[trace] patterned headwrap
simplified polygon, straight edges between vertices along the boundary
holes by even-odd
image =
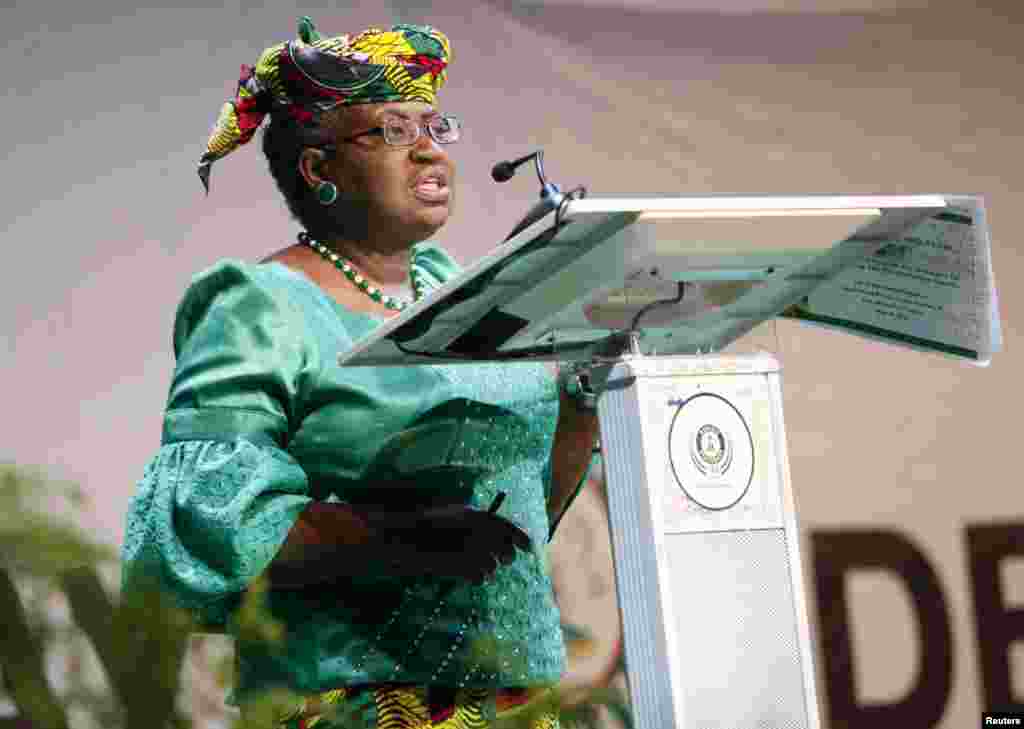
[[[242,66],[236,98],[223,106],[199,163],[198,173],[208,193],[212,163],[250,141],[268,113],[287,115],[300,124],[315,126],[321,113],[340,105],[402,101],[422,101],[434,105],[437,92],[447,79],[447,68],[451,53],[449,39],[432,27],[401,24],[386,30],[371,28],[359,34],[324,38],[316,31],[310,18],[301,17],[298,26],[298,39],[274,45],[263,52],[254,67]]]

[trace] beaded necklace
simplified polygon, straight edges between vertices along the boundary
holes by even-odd
[[[381,289],[371,284],[355,267],[349,260],[335,252],[305,232],[301,232],[298,236],[299,242],[312,248],[327,261],[334,265],[354,285],[373,300],[384,305],[388,310],[401,311],[405,309],[412,303],[384,293]],[[425,294],[426,286],[417,273],[415,268],[410,260],[409,272],[410,282],[413,293],[413,302],[420,300]]]

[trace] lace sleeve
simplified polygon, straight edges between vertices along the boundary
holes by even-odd
[[[233,441],[191,440],[164,445],[146,468],[128,512],[126,536],[122,551],[122,587],[126,594],[155,588],[170,595],[176,603],[192,612],[207,627],[222,627],[248,585],[261,574],[277,553],[302,510],[310,501],[305,473],[287,453],[271,446],[259,446],[240,438]]]
[[[128,592],[156,586],[210,625],[221,625],[245,589],[268,566],[310,498],[307,476],[286,448],[304,413],[304,394],[316,375],[315,341],[308,333],[302,316],[264,267],[226,260],[195,277],[178,310],[174,327],[174,347],[177,360],[166,410],[161,448],[148,465],[129,507],[122,557],[122,586]]]

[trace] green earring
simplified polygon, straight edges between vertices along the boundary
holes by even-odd
[[[319,203],[325,206],[331,205],[337,200],[338,194],[337,186],[333,183],[328,181],[321,181],[316,185],[315,192]]]

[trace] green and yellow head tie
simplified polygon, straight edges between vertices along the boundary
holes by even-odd
[[[396,25],[389,30],[371,28],[359,34],[322,38],[307,16],[299,19],[298,39],[274,45],[263,52],[254,67],[242,66],[236,97],[222,107],[198,166],[198,174],[208,192],[212,163],[250,141],[267,114],[284,114],[300,124],[315,126],[321,113],[340,105],[405,101],[421,101],[435,105],[437,92],[446,80],[451,50],[448,37],[430,26]]]

